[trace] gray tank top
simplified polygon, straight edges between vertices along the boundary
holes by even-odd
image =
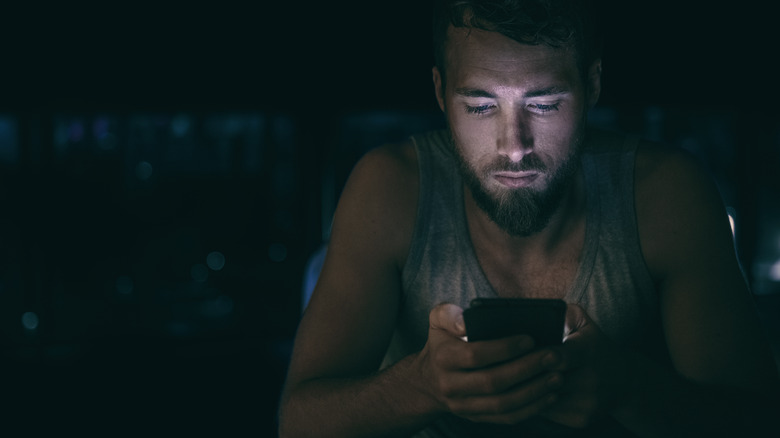
[[[587,204],[585,240],[575,280],[563,299],[567,302],[579,304],[614,342],[628,348],[644,350],[653,355],[664,352],[656,292],[640,250],[634,207],[634,162],[637,139],[615,134],[590,131],[581,157],[587,190]],[[427,338],[429,312],[437,303],[448,302],[467,308],[472,298],[497,296],[481,269],[469,236],[465,217],[462,182],[447,131],[442,130],[411,137],[419,159],[420,189],[417,215],[411,247],[402,273],[402,298],[397,327],[383,363],[388,365],[423,348]],[[441,424],[423,432],[420,436],[470,436],[464,427]]]

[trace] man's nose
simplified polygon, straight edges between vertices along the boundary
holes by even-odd
[[[511,162],[520,162],[524,156],[532,152],[533,148],[533,135],[525,117],[521,112],[515,112],[504,117],[500,124],[497,147],[499,154],[506,156]]]

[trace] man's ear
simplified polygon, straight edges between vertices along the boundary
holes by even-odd
[[[594,61],[589,67],[587,79],[588,93],[588,108],[592,108],[597,102],[599,98],[601,89],[601,74],[602,70],[601,59],[599,58]]]
[[[442,79],[441,74],[437,66],[433,66],[432,73],[435,91],[435,95],[439,106],[442,112],[446,111],[445,110],[444,97],[444,91],[442,85]]]

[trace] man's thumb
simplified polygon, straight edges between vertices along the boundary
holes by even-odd
[[[443,303],[434,307],[429,314],[430,329],[435,329],[444,330],[455,336],[461,337],[466,335],[465,324],[463,318],[463,309],[455,304],[447,303]]]

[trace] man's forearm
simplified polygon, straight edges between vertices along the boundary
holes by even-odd
[[[664,369],[653,362],[636,358],[635,371],[635,383],[629,396],[611,412],[614,418],[639,436],[651,437],[728,436],[777,436],[778,428],[769,422],[774,422],[778,406],[776,397],[720,388],[708,387],[691,382],[671,371]],[[772,385],[776,382],[767,382]]]
[[[437,417],[438,405],[422,391],[416,383],[420,376],[415,376],[413,366],[415,354],[384,370],[366,377],[317,379],[299,384],[285,395],[280,413],[280,436],[285,438],[317,436],[322,437],[383,437],[408,435],[424,427]]]

